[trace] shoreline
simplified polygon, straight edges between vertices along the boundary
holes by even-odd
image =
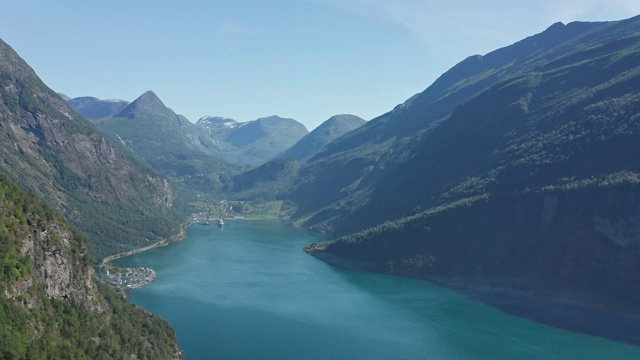
[[[187,228],[190,226],[198,223],[196,219],[192,216],[190,216],[187,221],[180,225],[180,229],[177,234],[168,239],[162,239],[155,243],[142,247],[108,256],[101,260],[99,264],[95,266],[102,272],[106,272],[111,269],[128,269],[111,264],[112,261],[141,253],[149,250],[179,242],[187,238]],[[135,284],[124,287],[112,283],[108,281],[106,282],[124,291],[127,298],[128,298],[127,292],[130,290],[139,288],[155,281],[156,277],[154,274],[150,281]],[[258,220],[281,220],[283,219],[261,218],[253,218],[241,216],[234,216],[226,219],[230,220],[251,221]],[[139,269],[137,268],[127,268],[130,269]]]
[[[139,248],[120,253],[115,254],[105,257],[96,267],[98,272],[102,272],[103,274],[96,277],[101,278],[104,274],[106,271],[108,277],[109,271],[115,269],[124,269],[139,270],[144,268],[128,268],[116,266],[111,263],[112,261],[147,251],[156,248],[169,245],[184,240],[187,236],[186,228],[195,223],[193,221],[190,217],[186,222],[180,225],[179,232],[168,239],[162,239],[155,243]],[[139,288],[155,281],[156,277],[155,271],[149,268],[150,271],[154,273],[148,279],[148,281],[132,284],[125,286],[121,286],[110,281],[105,281],[109,284],[118,288],[124,292],[124,296],[128,299],[128,291],[130,290]],[[104,281],[106,279],[100,279]]]
[[[115,260],[140,253],[146,251],[159,247],[168,245],[172,243],[181,241],[187,238],[186,229],[194,223],[190,220],[180,225],[180,231],[169,239],[162,239],[155,243],[139,248],[120,253],[115,254],[105,257],[100,263],[97,267],[114,266],[108,263]]]
[[[583,297],[573,296],[569,294],[558,294],[551,291],[537,291],[531,288],[523,288],[511,279],[503,278],[486,278],[495,281],[478,285],[478,278],[460,278],[420,277],[384,271],[370,263],[349,259],[341,258],[331,253],[319,252],[312,248],[304,248],[306,253],[332,266],[345,270],[367,272],[415,279],[428,282],[449,289],[469,298],[497,309],[507,314],[568,331],[581,333],[627,344],[640,347],[640,311],[617,311],[605,308],[600,304],[589,301]]]

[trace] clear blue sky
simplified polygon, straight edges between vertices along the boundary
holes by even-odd
[[[486,53],[542,31],[554,22],[618,20],[640,14],[639,0],[466,0],[245,0],[203,1],[123,0],[93,1],[0,0],[0,37],[14,48],[35,70],[48,86],[71,97],[88,96],[133,100],[147,90],[152,90],[172,109],[194,121],[205,115],[225,116],[244,121],[275,114],[296,119],[312,129],[334,114],[351,113],[369,120],[388,111],[414,94],[423,91],[442,73],[469,55]]]

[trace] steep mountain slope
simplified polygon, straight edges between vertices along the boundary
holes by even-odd
[[[640,271],[640,204],[637,200],[640,189],[640,109],[640,17],[617,22],[556,24],[542,33],[482,57],[472,57],[455,66],[423,92],[392,111],[335,141],[300,169],[300,182],[292,197],[298,203],[297,221],[312,228],[329,230],[342,237],[327,243],[311,245],[306,251],[337,265],[424,278],[456,286],[496,289],[499,296],[478,295],[482,299],[519,314],[577,330],[637,343],[640,337],[637,324],[613,329],[551,314],[548,307],[531,305],[536,295],[566,302],[574,309],[587,305],[586,314],[607,311],[640,311],[640,287],[637,281]]]
[[[219,146],[221,151],[215,154],[229,161],[247,165],[258,165],[272,159],[279,153],[292,146],[303,137],[308,134],[308,130],[300,123],[293,119],[283,118],[274,115],[243,123],[239,123],[227,118],[203,117],[196,124],[207,129],[210,137]]]
[[[151,163],[168,154],[196,154],[207,153],[207,146],[213,146],[207,138],[202,139],[197,132],[194,125],[165,106],[155,93],[147,91],[109,119],[105,119],[97,123],[99,128],[123,142],[124,145],[132,149],[135,153]]]
[[[201,190],[214,191],[222,188],[228,175],[237,172],[237,167],[231,165],[212,155],[217,150],[217,146],[208,135],[185,118],[176,114],[164,105],[153,91],[148,91],[142,95],[111,118],[107,118],[97,122],[97,126],[115,140],[119,141],[136,155],[161,172],[172,177],[187,188]]]
[[[174,195],[172,188],[165,178],[133,158],[128,152],[102,135],[89,121],[80,117],[54,92],[43,84],[31,68],[5,43],[0,40],[0,171],[9,175],[23,186],[33,189],[37,194],[55,207],[63,211],[73,224],[90,236],[92,253],[99,257],[147,244],[163,237],[169,237],[179,224],[181,215],[172,210]]]
[[[530,130],[533,125],[559,128],[569,117],[561,117],[562,111],[575,111],[571,104],[581,99],[582,104],[597,103],[596,88],[621,76],[634,67],[633,54],[623,55],[632,40],[622,38],[634,32],[635,20],[618,23],[574,23],[564,26],[557,23],[544,32],[484,56],[470,57],[444,74],[428,89],[387,113],[332,143],[303,167],[298,188],[292,196],[300,206],[297,216],[304,224],[344,234],[375,225],[387,220],[415,214],[415,210],[456,200],[452,191],[446,199],[439,195],[459,186],[479,176],[477,183],[490,181],[489,172],[516,163],[514,146],[533,134]],[[336,211],[352,213],[359,218],[333,217]],[[534,112],[533,106],[545,107],[549,112]],[[620,87],[630,83],[626,80],[620,79]],[[610,43],[618,32],[621,39]],[[532,138],[526,144],[535,149]],[[552,115],[562,120],[550,121]],[[617,57],[625,55],[626,59],[618,61]],[[473,195],[484,191],[481,187]],[[566,81],[562,85],[553,81]],[[611,65],[601,63],[610,60]]]
[[[72,100],[70,99],[72,98],[67,95],[63,93],[58,92],[57,94],[64,100],[67,101]]]
[[[309,158],[319,152],[328,144],[343,135],[363,125],[366,121],[358,116],[352,115],[345,114],[341,115],[336,115],[327,120],[315,129],[305,136],[292,147],[277,155],[277,158],[288,158],[302,160]]]
[[[228,196],[235,199],[253,201],[269,201],[283,198],[287,195],[294,183],[302,164],[298,161],[293,159],[275,159],[235,176],[232,179],[233,185],[231,191],[228,191]]]
[[[115,115],[117,113],[126,107],[130,103],[124,100],[114,99],[105,99],[86,96],[84,97],[78,97],[71,99],[65,99],[71,107],[81,115],[90,120],[97,120]]]
[[[0,176],[0,357],[4,359],[37,359],[90,358],[94,359],[135,358],[171,359],[180,357],[175,340],[175,335],[168,323],[127,302],[122,295],[112,288],[97,284],[92,277],[92,261],[87,252],[87,240],[69,227],[60,215],[49,207],[41,204],[34,193],[25,193],[5,175]]]

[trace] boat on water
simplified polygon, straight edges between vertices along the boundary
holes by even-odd
[[[218,219],[218,226],[223,227],[224,223],[225,222],[221,219]]]

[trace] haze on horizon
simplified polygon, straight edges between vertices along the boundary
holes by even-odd
[[[0,21],[0,37],[22,55],[48,86],[71,97],[88,96],[133,100],[147,90],[153,90],[169,107],[193,121],[205,115],[223,116],[245,121],[275,114],[300,120],[310,131],[334,114],[351,113],[369,120],[386,112],[427,87],[441,74],[467,56],[486,53],[542,31],[555,22],[620,20],[640,14],[640,2],[625,0],[554,0],[524,1],[488,0],[481,3],[461,0],[447,2],[428,0],[299,0],[181,1],[136,1],[82,2],[63,0],[52,4],[43,0],[16,1],[0,0],[5,15]]]

